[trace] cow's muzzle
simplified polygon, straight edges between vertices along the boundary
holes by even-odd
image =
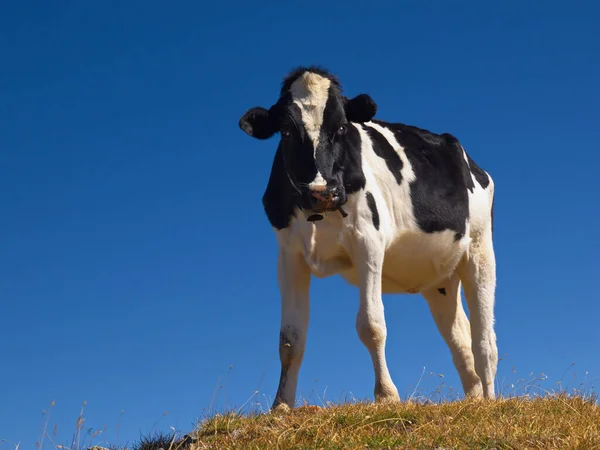
[[[322,213],[328,211],[334,211],[339,207],[342,200],[342,194],[339,188],[335,187],[316,187],[310,189],[310,202],[311,210],[317,213]]]

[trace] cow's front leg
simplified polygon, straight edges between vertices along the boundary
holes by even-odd
[[[399,401],[398,391],[391,378],[387,365],[385,353],[385,348],[387,333],[381,287],[382,281],[382,269],[384,257],[383,243],[379,242],[378,237],[361,234],[356,242],[357,246],[354,252],[358,271],[360,291],[360,299],[359,310],[357,315],[356,326],[359,337],[368,350],[372,359],[375,376],[375,383],[374,394],[376,402],[393,401]]]
[[[278,277],[281,296],[281,322],[279,346],[279,351],[281,366],[281,372],[279,384],[273,408],[285,409],[294,407],[299,371],[304,353],[309,317],[309,297],[310,271],[301,254],[297,253],[291,253],[282,249],[279,254],[278,263]]]

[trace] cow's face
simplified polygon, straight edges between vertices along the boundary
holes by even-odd
[[[260,139],[268,139],[279,131],[281,138],[280,144],[287,174],[293,186],[302,197],[301,204],[303,209],[319,212],[335,210],[347,201],[346,189],[343,182],[344,166],[348,144],[346,140],[346,133],[349,122],[366,122],[372,119],[376,111],[376,105],[368,95],[362,94],[352,99],[348,99],[341,95],[341,87],[334,77],[317,69],[299,69],[285,79],[278,102],[268,110],[261,107],[252,108],[243,115],[239,122],[240,127],[250,136]]]

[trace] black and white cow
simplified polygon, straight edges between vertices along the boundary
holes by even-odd
[[[426,300],[439,331],[449,347],[466,396],[494,398],[494,381],[498,361],[494,319],[496,271],[492,235],[494,184],[490,176],[472,160],[455,137],[449,134],[437,134],[412,126],[373,119],[378,108],[369,95],[362,94],[350,99],[342,95],[340,83],[335,76],[319,68],[309,67],[295,70],[284,79],[278,101],[268,110],[261,107],[250,108],[240,119],[239,125],[249,136],[266,140],[279,131],[280,139],[263,201],[265,212],[276,233],[279,248],[278,277],[282,301],[280,343],[281,376],[273,407],[294,407],[299,370],[303,359],[309,319],[309,287],[311,276],[324,277],[338,274],[361,290],[356,326],[359,337],[371,355],[375,376],[375,401],[397,401],[399,397],[386,363],[385,346],[387,331],[381,293],[421,293]],[[460,297],[461,283],[464,289],[471,321],[466,316]]]

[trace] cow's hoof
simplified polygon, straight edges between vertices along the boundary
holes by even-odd
[[[474,400],[484,399],[484,395],[482,385],[480,381],[477,381],[479,382],[473,384],[469,389],[468,387],[465,393],[465,399]]]
[[[388,404],[393,403],[400,403],[400,398],[396,387],[392,384],[393,385],[384,385],[376,387],[375,393],[375,397],[376,403]]]
[[[396,404],[400,403],[400,399],[398,394],[394,395],[380,396],[376,398],[376,403],[383,404]]]
[[[279,403],[281,404],[274,405],[271,410],[271,413],[278,415],[285,415],[290,413],[291,409],[288,405],[284,403]]]

